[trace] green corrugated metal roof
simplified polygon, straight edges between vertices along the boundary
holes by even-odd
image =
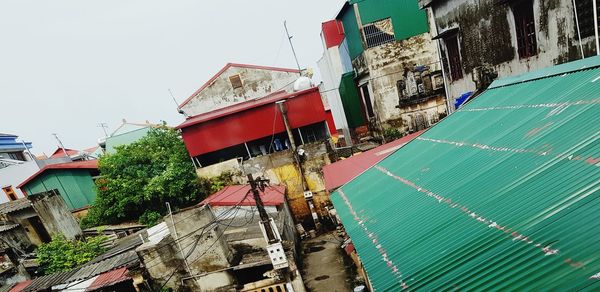
[[[399,150],[332,194],[331,198],[363,262],[372,283],[377,291],[399,290],[403,287],[413,290],[435,291],[445,289],[470,290],[600,290],[600,67],[600,58],[589,59],[497,82],[495,86]],[[588,69],[572,71],[584,63]]]

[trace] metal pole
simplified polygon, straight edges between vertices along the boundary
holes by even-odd
[[[596,54],[599,55],[600,55],[600,45],[598,33],[598,24],[597,5],[597,0],[593,0],[593,7],[594,27],[595,34],[596,50]]]
[[[269,244],[277,241],[277,237],[274,235],[274,231],[271,228],[270,220],[266,211],[258,190],[260,184],[265,181],[260,179],[254,180],[252,174],[247,175],[249,185],[250,183],[252,194],[253,192],[253,198],[257,207],[261,220],[267,234],[267,239],[268,237]]]
[[[285,101],[278,101],[276,103],[283,117],[283,119],[287,134],[288,134],[288,138],[290,141],[291,146],[294,153],[294,157],[296,154],[296,147],[295,142],[291,128],[289,124],[289,121],[287,117],[287,112],[284,106]]]
[[[59,138],[57,134],[55,133],[51,134],[55,137],[64,153],[66,157],[67,157],[72,160],[72,159],[68,154],[62,142]]]
[[[578,18],[576,3],[576,0],[573,0],[573,6],[575,18],[576,25],[579,43],[579,45],[581,53],[581,57],[582,59],[585,58],[584,52],[583,50],[581,38],[580,29]]]
[[[292,38],[293,37],[289,35],[288,29],[286,23],[285,19],[284,22],[284,26],[288,40],[290,44],[294,58],[295,60],[299,71],[301,71],[301,67],[300,66],[297,58],[296,53],[291,40]]]

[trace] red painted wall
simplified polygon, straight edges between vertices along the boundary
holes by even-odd
[[[339,45],[343,41],[344,37],[344,31],[342,22],[338,20],[333,20],[322,23],[322,31],[326,46],[328,48]]]
[[[182,129],[182,137],[191,156],[196,156],[272,135],[274,127],[276,133],[285,131],[285,126],[281,115],[275,103],[271,103],[233,114],[187,127]],[[296,128],[324,121],[328,118],[318,91],[311,91],[286,100],[287,113],[291,128]]]

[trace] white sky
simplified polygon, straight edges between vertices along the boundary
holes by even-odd
[[[284,35],[283,20],[286,19],[301,66],[316,69],[316,62],[322,54],[320,35],[321,22],[334,18],[344,0],[316,0],[294,1],[285,0],[251,1],[223,0],[203,1],[179,0],[175,1],[137,0],[0,0],[0,132],[16,134],[34,143],[34,152],[50,154],[57,145],[50,133],[58,133],[67,148],[81,149],[94,146],[103,133],[97,123],[106,122],[113,131],[125,117],[130,122],[163,121],[175,126],[183,120],[168,92],[170,87],[179,103],[185,99],[228,62],[245,63],[295,68],[295,63]]]

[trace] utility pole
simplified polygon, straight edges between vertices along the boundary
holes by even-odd
[[[312,192],[308,189],[308,185],[304,176],[304,171],[298,153],[295,143],[293,135],[289,122],[287,115],[287,111],[285,108],[285,101],[278,101],[276,103],[283,118],[284,123],[290,142],[295,163],[299,170],[303,189],[304,193],[304,197],[306,201],[312,216],[315,226],[315,230],[317,230],[319,225],[319,219],[317,214],[315,208],[313,201],[313,196]]]
[[[261,223],[265,231],[267,240],[269,244],[277,241],[277,236],[276,238],[275,233],[272,228],[270,223],[270,219],[265,209],[261,198],[259,193],[259,189],[264,190],[264,186],[267,180],[263,179],[253,179],[252,174],[248,174],[248,183],[250,184],[253,197],[259,213],[261,219]]]
[[[290,44],[293,55],[299,71],[301,71],[301,67],[300,67],[296,53],[292,42],[292,37],[294,36],[290,36],[288,30],[287,25],[285,19],[284,22],[284,26],[288,40]]]
[[[66,157],[67,157],[72,160],[72,159],[68,154],[62,142],[59,138],[57,134],[56,133],[52,133],[52,134],[58,142]]]

